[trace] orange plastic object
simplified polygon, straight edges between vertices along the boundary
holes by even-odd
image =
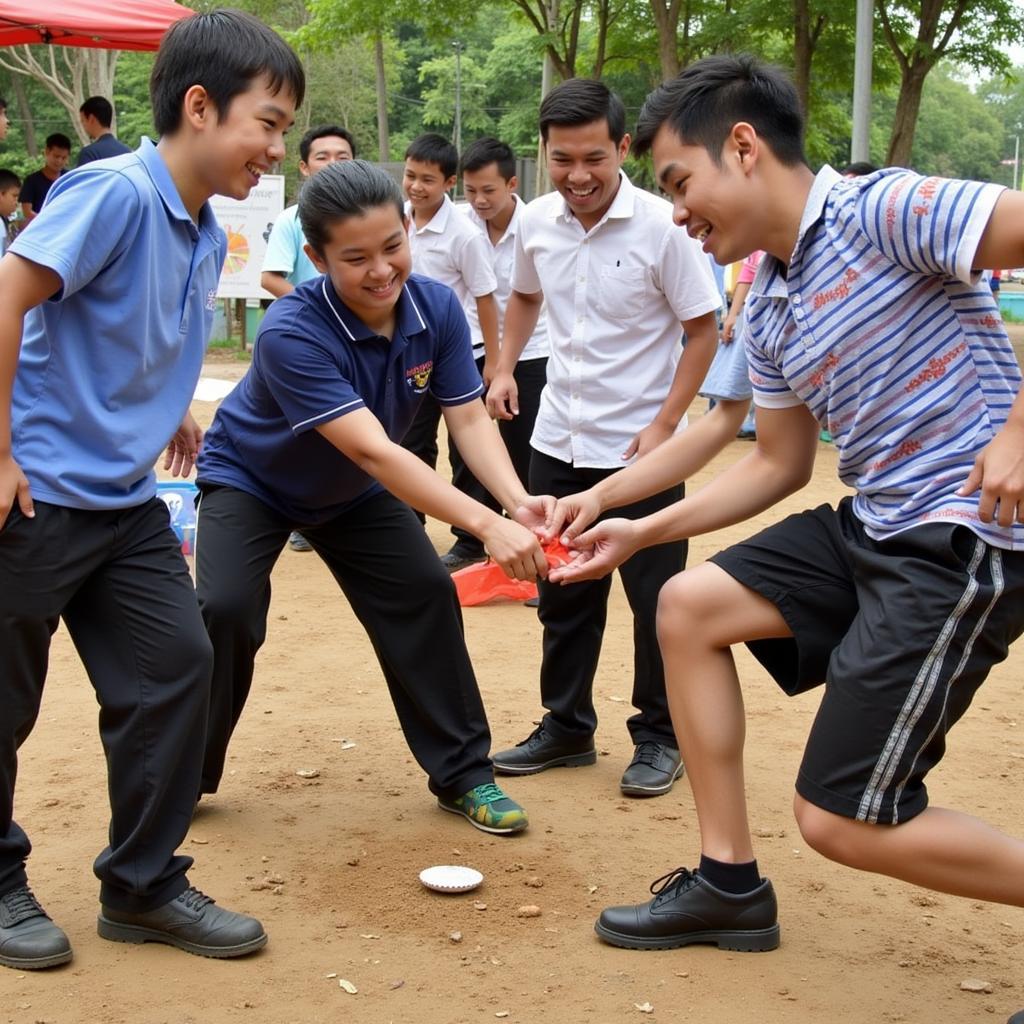
[[[496,562],[488,561],[463,568],[452,574],[461,607],[469,607],[500,600],[525,601],[537,596],[537,587],[533,582],[510,579]],[[544,547],[549,567],[567,564],[573,556],[557,539]]]

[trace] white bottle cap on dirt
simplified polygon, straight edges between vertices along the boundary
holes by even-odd
[[[482,873],[473,868],[463,866],[447,865],[439,865],[427,868],[420,872],[419,879],[426,888],[443,893],[461,893],[470,891],[477,888],[483,881]]]

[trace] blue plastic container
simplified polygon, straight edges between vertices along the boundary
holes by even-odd
[[[157,482],[157,496],[167,505],[171,527],[180,541],[183,554],[190,557],[194,552],[196,525],[196,507],[195,502],[198,491],[195,485],[191,481],[177,480]]]

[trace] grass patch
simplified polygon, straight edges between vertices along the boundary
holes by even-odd
[[[244,350],[239,339],[212,339],[207,348],[206,358],[210,361],[222,361],[251,362],[252,355],[251,342]]]

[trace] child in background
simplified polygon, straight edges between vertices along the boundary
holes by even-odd
[[[0,236],[0,257],[17,235],[17,226],[12,218],[18,208],[21,180],[15,173],[7,169],[0,169],[0,221],[2,225]]]

